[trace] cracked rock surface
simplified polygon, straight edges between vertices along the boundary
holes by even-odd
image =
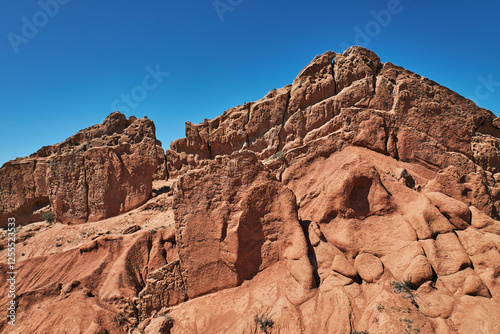
[[[1,333],[260,333],[264,327],[268,333],[498,333],[500,322],[500,120],[493,113],[430,80],[380,59],[371,51],[354,46],[341,54],[330,52],[317,56],[301,71],[292,84],[269,92],[263,99],[229,109],[216,118],[198,124],[186,123],[186,137],[172,142],[165,155],[155,137],[152,121],[125,117],[113,112],[102,124],[84,130],[60,144],[43,148],[32,156],[7,163],[0,170],[1,215],[14,215],[29,222],[39,221],[41,213],[48,208],[55,212],[56,224],[37,222],[17,228],[18,250],[17,325],[13,331],[0,319]],[[0,288],[6,291],[7,237],[4,232],[0,241]],[[0,307],[6,309],[9,299],[2,295]]]

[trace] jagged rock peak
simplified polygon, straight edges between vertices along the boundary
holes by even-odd
[[[155,138],[155,127],[153,122],[145,118],[139,119],[132,115],[127,119],[125,115],[117,110],[106,117],[102,123],[91,126],[80,131],[58,144],[43,147],[29,157],[45,157],[52,154],[69,152],[70,150],[81,149],[85,150],[91,147],[112,146],[125,142],[136,143],[140,142],[144,137]],[[158,140],[158,143],[161,147],[161,143]]]

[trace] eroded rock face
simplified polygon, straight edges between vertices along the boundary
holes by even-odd
[[[245,151],[229,156],[220,156],[197,169],[184,175],[179,179],[174,195],[174,205],[177,233],[176,238],[179,249],[179,256],[189,298],[240,285],[244,281],[252,279],[256,274],[281,260],[285,262],[291,273],[302,287],[309,288],[313,286],[312,268],[307,258],[307,246],[303,232],[298,222],[295,198],[292,192],[273,179],[271,175],[252,152]]]
[[[354,46],[341,55],[330,51],[315,58],[290,85],[270,92],[261,100],[230,109],[217,118],[197,124],[186,123],[186,137],[173,142],[165,155],[169,176],[168,191],[157,190],[148,203],[131,213],[115,217],[122,225],[80,245],[47,247],[47,240],[59,242],[55,235],[69,229],[113,226],[109,221],[74,226],[50,225],[40,235],[32,230],[20,233],[21,251],[30,252],[20,271],[20,327],[25,331],[62,327],[69,315],[41,317],[54,310],[53,303],[85,305],[76,325],[82,332],[141,333],[258,333],[264,326],[269,333],[496,333],[500,325],[500,227],[499,118],[448,89],[390,63],[383,64],[373,52]],[[36,173],[21,173],[27,187],[19,193],[34,200],[47,198],[69,218],[86,212],[97,220],[107,207],[113,215],[122,212],[109,193],[119,193],[126,198],[118,202],[134,206],[142,191],[128,176],[144,177],[144,169],[135,167],[135,154],[160,161],[158,149],[146,134],[140,141],[88,149],[79,155],[56,154],[47,148],[46,159],[27,160],[3,172],[15,179],[17,170],[34,169]],[[112,169],[113,183],[102,189],[77,180],[109,182],[103,175]],[[66,183],[75,189],[74,203],[65,203]],[[152,164],[146,175],[163,175],[162,163]],[[64,163],[80,177],[72,178],[56,167]],[[112,184],[133,183],[125,194]],[[28,323],[28,315],[34,315],[36,324]],[[87,261],[85,274],[77,269]],[[0,308],[8,302],[3,297]]]
[[[293,84],[271,92],[261,100],[228,110],[220,117],[196,125],[186,124],[186,138],[173,143],[167,153],[167,165],[171,175],[196,173],[209,160],[225,160],[234,152],[245,149],[253,152],[296,197],[298,216],[308,242],[308,252],[317,289],[312,297],[302,290],[303,295],[294,290],[293,298],[283,292],[299,314],[286,315],[276,304],[283,308],[280,294],[260,308],[282,320],[278,325],[293,331],[285,319],[298,316],[307,332],[316,333],[364,331],[381,332],[418,331],[422,333],[466,332],[471,323],[486,329],[495,328],[496,321],[492,315],[499,309],[498,301],[490,302],[497,292],[496,272],[499,240],[499,175],[497,170],[499,123],[494,115],[444,87],[390,63],[383,64],[373,52],[354,46],[341,55],[329,52],[317,57],[298,75]],[[195,309],[211,314],[200,318],[200,324],[210,317],[223,318],[230,313],[203,309],[201,301],[172,310],[174,316],[193,318]],[[476,298],[478,313],[468,315],[469,322],[458,320],[455,311],[463,315],[463,306],[472,304],[470,298]],[[215,303],[228,300],[229,296],[216,293],[210,300]],[[243,319],[228,327],[233,330],[245,328]],[[177,327],[180,332],[195,328],[183,322]],[[479,312],[488,316],[488,323],[483,325]],[[325,321],[333,317],[337,320],[335,325]],[[335,302],[343,306],[342,310],[335,308]]]
[[[29,157],[17,159],[6,163],[0,170],[1,217],[16,217],[19,224],[39,220],[41,216],[32,213],[50,204],[57,220],[67,223],[80,223],[88,221],[96,221],[128,211],[144,203],[150,196],[153,177],[161,178],[166,176],[163,153],[160,144],[155,137],[155,128],[153,122],[147,119],[126,118],[123,114],[116,112],[107,117],[102,124],[87,128],[57,145],[44,147]]]
[[[382,63],[374,53],[360,47],[353,47],[341,54],[329,52],[315,58],[297,77],[292,84],[268,93],[263,99],[227,110],[224,114],[212,120],[207,120],[198,125],[186,123],[186,137],[173,142],[166,154],[169,173],[174,176],[185,170],[196,167],[202,160],[213,158],[217,155],[227,155],[244,148],[255,152],[261,160],[281,152],[291,159],[298,154],[327,155],[353,144],[371,149],[401,161],[425,165],[435,172],[451,167],[461,176],[453,187],[445,186],[447,195],[476,206],[499,219],[500,201],[498,187],[498,169],[500,122],[491,112],[478,107],[471,101],[430,80],[390,63]],[[450,192],[464,184],[463,178],[471,180],[472,186],[464,188],[460,195],[452,196]]]

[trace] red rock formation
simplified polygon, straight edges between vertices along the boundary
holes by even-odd
[[[186,138],[172,142],[171,147],[166,153],[169,172],[174,176],[183,171],[197,166],[201,160],[227,154],[244,148],[255,152],[259,158],[264,159],[282,150],[291,158],[297,154],[328,155],[348,145],[362,146],[381,153],[389,155],[399,161],[416,163],[428,166],[435,172],[452,167],[462,177],[474,179],[474,185],[462,191],[470,195],[465,203],[476,205],[499,219],[500,205],[498,187],[494,176],[498,171],[498,158],[500,154],[500,120],[487,110],[479,108],[472,102],[432,81],[390,63],[382,64],[374,52],[358,47],[352,47],[341,55],[329,52],[317,57],[298,75],[293,84],[270,92],[262,100],[230,109],[220,116],[197,125],[186,123]],[[454,188],[460,187],[457,180],[453,186],[446,186],[449,196]],[[454,195],[456,199],[468,196]]]
[[[263,99],[230,109],[218,117],[197,125],[186,123],[186,137],[173,142],[165,155],[170,180],[154,191],[154,196],[144,206],[123,215],[124,211],[140,204],[142,181],[164,176],[163,161],[153,136],[145,135],[134,143],[102,145],[75,156],[50,149],[34,158],[21,160],[0,170],[2,177],[25,182],[13,182],[9,205],[19,212],[49,203],[38,200],[48,198],[60,217],[85,221],[84,211],[95,220],[122,213],[108,220],[74,226],[31,224],[19,231],[18,252],[25,254],[19,265],[18,332],[42,333],[64,329],[70,321],[76,332],[101,333],[371,333],[498,333],[500,309],[500,119],[448,89],[390,63],[383,63],[369,50],[354,46],[341,55],[329,52],[315,58],[290,85],[270,92]],[[136,138],[130,125],[117,114],[111,114],[122,129],[110,137]],[[86,196],[82,195],[87,183],[64,172],[62,166],[92,183]],[[0,331],[8,332],[7,322],[0,322]],[[9,300],[2,296],[0,308],[5,308]],[[0,289],[4,289],[5,277],[0,276]],[[131,184],[122,194],[120,184]],[[152,128],[146,120],[139,128]],[[147,173],[138,157],[146,160]],[[70,309],[73,303],[81,305],[78,310]],[[69,147],[79,147],[75,138]],[[6,247],[5,234],[0,247]]]
[[[298,311],[288,315],[281,307],[279,294],[253,312],[272,313],[286,332],[337,333],[367,330],[373,332],[396,332],[414,329],[423,332],[493,332],[498,324],[494,315],[500,308],[495,296],[498,292],[496,268],[499,254],[498,221],[488,219],[492,234],[471,225],[479,211],[497,219],[500,206],[498,163],[500,130],[499,121],[491,112],[477,107],[470,101],[431,81],[389,63],[381,64],[376,54],[354,46],[341,55],[329,52],[317,57],[301,72],[292,85],[271,92],[262,100],[228,110],[221,116],[198,125],[186,124],[186,138],[173,142],[167,153],[169,170],[172,176],[203,165],[205,160],[243,149],[253,151],[261,159],[272,158],[263,161],[296,196],[299,216],[306,231],[311,261],[318,288],[312,299],[308,293],[291,301],[287,288],[292,290],[293,282],[286,283],[283,293],[291,303],[285,306]],[[204,302],[201,298],[198,303],[171,308],[173,318],[190,318],[202,311],[210,314],[195,319],[223,319],[236,310],[225,311],[202,308]],[[243,330],[252,319],[247,318],[228,324],[229,331]],[[211,303],[228,302],[237,292],[229,294],[210,297]],[[489,270],[478,268],[474,260],[475,252],[480,252],[482,261]],[[470,307],[486,316],[465,315],[465,307]],[[178,331],[194,329],[187,322],[180,320]],[[295,317],[302,320],[299,327],[286,323]],[[217,326],[205,325],[207,331],[216,331]],[[194,217],[191,223],[208,221]],[[253,290],[262,288],[257,279]],[[404,303],[409,311],[401,313]],[[252,300],[255,306],[263,301]],[[342,310],[331,304],[341,304]],[[335,322],[324,322],[335,317]]]
[[[307,258],[307,245],[297,217],[297,209],[293,193],[274,180],[255,155],[246,151],[229,156],[219,157],[209,162],[202,168],[182,176],[179,180],[174,195],[174,205],[176,224],[176,238],[188,297],[193,298],[204,294],[239,285],[280,260],[285,262],[292,276],[305,288],[314,286],[311,266]]]
[[[153,174],[158,178],[163,178],[167,175],[164,166],[164,156],[160,144],[155,137],[155,128],[153,122],[147,119],[126,118],[123,114],[116,112],[108,116],[102,124],[93,126],[83,130],[59,144],[44,147],[27,158],[19,158],[4,164],[0,170],[1,225],[5,225],[6,217],[16,217],[19,224],[40,220],[40,215],[33,212],[50,204],[57,219],[66,223],[80,223],[88,221],[96,221],[128,211],[144,203],[150,197]]]

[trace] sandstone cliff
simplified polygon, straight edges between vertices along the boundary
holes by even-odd
[[[296,156],[328,155],[350,145],[359,146],[390,156],[397,161],[417,164],[435,172],[443,171],[447,176],[441,176],[439,180],[463,184],[441,189],[451,196],[476,206],[499,219],[500,205],[497,185],[500,168],[500,119],[489,111],[478,107],[471,101],[430,80],[390,63],[382,63],[373,52],[359,47],[353,47],[341,54],[329,52],[315,58],[306,68],[302,70],[292,84],[268,93],[263,99],[227,110],[223,115],[196,125],[186,122],[186,137],[172,142],[171,147],[166,153],[169,172],[173,175],[198,165],[199,161],[243,149],[254,151],[261,160],[278,153],[293,161]],[[468,190],[464,184],[466,178],[474,179],[475,186]],[[462,181],[453,178],[459,174]]]
[[[18,323],[14,333],[74,332],[81,333],[498,333],[500,302],[500,118],[450,90],[390,63],[383,64],[373,52],[354,46],[342,54],[329,52],[317,57],[301,71],[292,84],[268,93],[263,99],[228,110],[216,118],[197,125],[186,123],[186,138],[173,141],[164,161],[155,141],[153,124],[146,120],[127,120],[117,112],[109,117],[123,121],[123,130],[110,130],[107,136],[128,139],[127,144],[99,145],[91,156],[66,154],[57,147],[2,167],[24,198],[2,193],[2,203],[12,203],[4,212],[31,212],[38,198],[48,198],[58,217],[65,222],[82,222],[77,225],[34,223],[18,230]],[[77,172],[105,189],[80,198],[78,178],[69,177]],[[165,160],[169,181],[155,181],[153,192],[149,186],[155,172],[163,180]],[[107,197],[106,189],[128,189],[121,197]],[[135,178],[115,177],[121,165]],[[136,121],[140,123],[141,140],[130,133]],[[114,203],[126,203],[130,195],[135,204],[112,210]],[[6,267],[1,260],[0,287],[4,289]],[[2,333],[11,332],[5,321],[0,322]],[[76,193],[63,197],[65,185]],[[8,299],[1,298],[0,307],[5,309]],[[103,173],[89,174],[88,166]],[[105,138],[102,131],[94,137]],[[73,141],[69,147],[81,147]]]
[[[0,195],[1,201],[0,212],[1,226],[6,226],[7,217],[16,217],[18,222],[23,224],[40,220],[40,215],[49,204],[57,220],[67,223],[79,223],[107,218],[130,210],[144,203],[150,197],[152,177],[164,178],[166,174],[163,151],[155,136],[155,128],[153,122],[147,119],[126,118],[123,114],[116,112],[107,117],[102,124],[93,126],[80,131],[61,143],[51,146],[45,146],[35,153],[26,158],[21,158],[5,163],[0,170]]]

